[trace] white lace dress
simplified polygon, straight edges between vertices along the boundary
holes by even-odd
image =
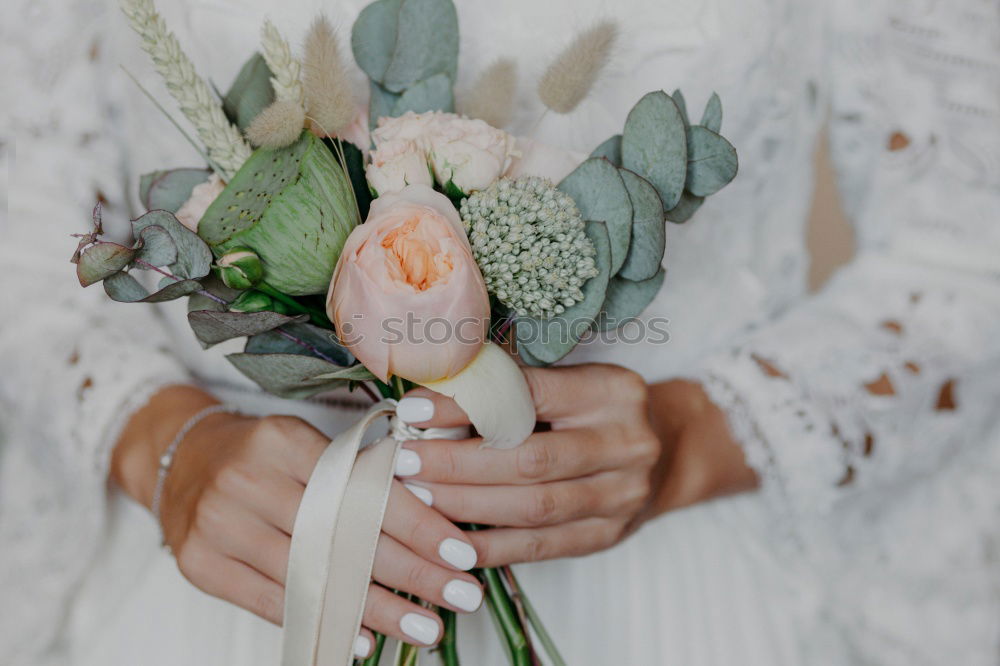
[[[624,31],[612,71],[592,98],[570,117],[546,116],[537,137],[582,152],[619,130],[629,106],[650,89],[683,87],[694,115],[714,88],[725,100],[724,132],[741,152],[741,174],[686,226],[669,226],[666,288],[645,315],[670,318],[671,341],[664,345],[592,344],[574,354],[573,361],[600,359],[632,367],[654,380],[680,375],[698,377],[729,414],[731,425],[763,480],[763,491],[663,516],[613,550],[589,557],[520,567],[525,584],[572,665],[997,664],[1000,650],[1000,152],[1000,9],[994,0],[549,0],[465,0],[458,3],[463,36],[460,87],[497,55],[517,58],[523,83],[514,133],[529,131],[540,111],[531,89],[544,61],[578,28],[601,16],[617,16]],[[182,304],[159,308],[108,303],[98,286],[84,291],[73,285],[70,232],[87,231],[89,206],[103,197],[108,225],[123,228],[136,175],[155,167],[197,165],[198,159],[154,109],[136,95],[117,65],[124,64],[164,97],[131,33],[110,4],[97,0],[6,0],[2,30],[3,155],[9,165],[0,298],[0,663],[98,665],[277,664],[279,630],[190,586],[159,547],[153,519],[106,484],[109,449],[126,417],[164,383],[198,380],[247,409],[301,413],[332,432],[354,417],[350,405],[289,403],[258,395],[221,357],[227,349],[201,352],[184,322]],[[267,13],[286,34],[298,36],[321,8],[348,29],[362,0],[160,0],[163,11],[203,73],[224,88],[256,43],[260,21]],[[818,130],[828,116],[844,201],[856,227],[859,255],[817,296],[805,295],[804,224],[812,186],[811,155]],[[462,623],[464,664],[504,664],[494,638],[470,642],[493,633],[483,613]]]

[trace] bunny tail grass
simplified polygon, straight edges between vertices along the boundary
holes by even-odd
[[[572,112],[589,93],[610,58],[618,33],[618,25],[613,21],[607,20],[598,23],[580,34],[559,54],[546,70],[539,82],[538,94],[545,107],[563,115]]]
[[[334,135],[353,120],[355,108],[349,80],[333,28],[325,17],[320,16],[313,23],[306,38],[303,64],[306,111],[314,132],[323,135]]]
[[[269,149],[276,149],[285,147],[295,142],[301,134],[305,120],[305,111],[298,102],[277,100],[262,111],[253,121],[247,129],[247,137],[253,145]]]
[[[292,56],[288,43],[269,19],[264,21],[261,31],[261,48],[265,61],[272,73],[271,83],[277,101],[297,102],[300,106],[304,100],[304,93],[301,81],[301,63]]]
[[[517,84],[517,72],[516,63],[511,59],[502,58],[495,61],[483,71],[461,101],[460,112],[467,116],[480,119],[497,128],[501,128],[509,124],[512,118]]]
[[[121,0],[121,8],[133,29],[142,38],[142,47],[150,56],[157,70],[164,80],[168,90],[177,102],[183,114],[191,122],[206,150],[211,162],[222,169],[221,178],[229,180],[251,154],[250,146],[244,141],[238,129],[228,121],[220,104],[205,81],[197,75],[192,62],[184,53],[175,35],[168,30],[164,20],[157,11],[152,0]]]

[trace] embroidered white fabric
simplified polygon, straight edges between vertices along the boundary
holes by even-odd
[[[774,526],[727,553],[724,542],[752,498],[723,502],[662,519],[610,553],[536,569],[561,585],[535,603],[556,608],[568,590],[587,589],[609,612],[585,626],[598,604],[573,604],[551,622],[574,663],[652,663],[672,653],[688,664],[759,663],[996,664],[1000,610],[1000,507],[997,420],[1000,362],[1000,13],[994,0],[812,0],[493,1],[458,2],[464,46],[458,91],[495,56],[516,56],[523,78],[513,132],[528,133],[540,114],[531,79],[571,29],[608,14],[620,17],[623,37],[610,73],[593,97],[567,118],[548,114],[538,127],[538,139],[583,152],[619,130],[630,105],[649,89],[683,87],[695,118],[714,86],[727,105],[723,131],[741,151],[741,174],[687,225],[668,228],[668,281],[642,320],[670,317],[670,345],[592,342],[571,359],[622,362],[654,380],[680,374],[698,377],[727,414],[763,484],[767,521]],[[0,653],[13,664],[77,663],[64,623],[106,537],[108,451],[126,417],[163,385],[198,377],[247,385],[217,353],[206,354],[193,343],[180,303],[158,308],[108,303],[98,286],[83,291],[73,284],[68,233],[88,231],[88,209],[98,197],[106,199],[106,227],[123,229],[136,174],[155,168],[198,164],[196,156],[116,68],[122,62],[162,98],[162,89],[113,6],[101,0],[7,0],[2,30],[3,152],[11,178],[0,265],[5,275],[0,332],[0,597],[6,611],[0,629]],[[812,143],[829,110],[831,140],[843,197],[858,235],[859,256],[817,296],[806,297],[803,228],[810,197]],[[275,6],[266,0],[181,0],[159,3],[202,72],[224,86],[256,43],[260,21]],[[323,3],[288,0],[274,20],[294,41],[320,7],[348,26],[364,2]],[[756,563],[764,552],[796,594],[813,599],[806,618],[784,611]],[[772,603],[770,618],[728,600],[737,588],[744,599]],[[531,591],[545,583],[525,567]],[[635,568],[663,556],[663,566]]]

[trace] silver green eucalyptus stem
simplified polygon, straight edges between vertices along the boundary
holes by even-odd
[[[205,147],[211,162],[224,171],[218,175],[226,180],[230,179],[251,154],[251,149],[236,127],[228,121],[220,104],[205,81],[197,75],[192,62],[184,53],[175,35],[168,30],[164,20],[157,11],[152,0],[121,0],[121,6],[132,27],[142,38],[142,47],[150,56],[157,70],[164,80],[168,90],[178,103],[182,112],[192,124]]]

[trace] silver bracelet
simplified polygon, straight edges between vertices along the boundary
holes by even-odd
[[[215,404],[201,410],[188,419],[176,434],[159,459],[157,477],[150,508],[154,517],[161,528],[161,545],[167,547],[163,533],[160,512],[163,492],[166,479],[171,468],[177,449],[188,433],[204,419],[210,416],[221,413],[239,414],[239,410],[224,404]]]

